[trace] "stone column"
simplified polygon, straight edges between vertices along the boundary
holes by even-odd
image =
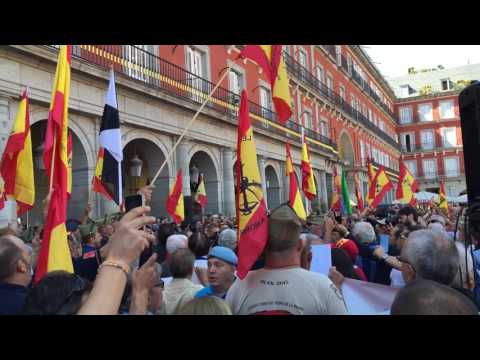
[[[281,188],[280,195],[280,203],[288,202],[289,198],[289,179],[286,175],[286,164],[282,161],[280,164],[280,172],[279,177],[280,175],[279,183]]]
[[[327,207],[325,208],[321,210],[326,210],[326,208],[328,208],[328,197],[326,179],[326,172],[324,171],[319,171],[320,177],[319,176],[320,182],[320,186],[322,190],[320,196],[321,196],[320,200],[321,204],[326,204],[323,206]]]
[[[12,125],[10,118],[9,103],[9,97],[2,94],[0,94],[0,152],[3,153],[4,148],[8,139]]]
[[[235,189],[233,168],[234,166],[234,153],[233,149],[229,148],[223,148],[222,152],[223,178],[223,211],[226,216],[234,217],[236,213],[235,204]]]
[[[266,183],[265,164],[265,157],[261,156],[258,156],[258,164],[261,178],[262,182],[262,189],[264,196],[265,203],[267,208],[268,208],[267,193]]]
[[[185,197],[191,196],[190,183],[189,164],[188,153],[188,149],[189,145],[187,141],[183,140],[178,146],[176,150],[176,161],[177,171],[182,168],[183,180],[183,193]]]

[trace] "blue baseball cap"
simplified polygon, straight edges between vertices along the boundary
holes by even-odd
[[[238,259],[234,251],[229,248],[220,246],[214,246],[210,251],[207,257],[207,258],[214,257],[219,259],[236,266],[238,262]]]

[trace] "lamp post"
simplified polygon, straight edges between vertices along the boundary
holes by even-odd
[[[39,146],[34,149],[34,161],[37,169],[44,171],[45,169],[43,158],[44,148],[45,150],[44,142],[42,142]]]
[[[135,178],[135,191],[139,190],[138,189],[139,178],[140,178],[142,170],[143,162],[138,156],[136,153],[134,157],[131,161],[130,171],[130,175]]]

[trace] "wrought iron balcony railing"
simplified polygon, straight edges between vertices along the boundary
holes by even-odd
[[[107,69],[111,67],[116,71],[132,79],[146,84],[179,98],[199,104],[203,102],[216,85],[202,77],[134,45],[75,45],[72,52],[73,56],[103,68]],[[265,129],[282,136],[293,137],[287,131],[292,130],[297,133],[301,132],[300,126],[290,119],[284,126],[280,124],[276,113],[269,109],[263,107],[253,101],[249,101],[249,109],[253,119],[253,126],[260,129]],[[205,106],[236,120],[239,103],[239,95],[219,86]],[[334,154],[337,152],[337,146],[334,141],[316,132],[306,129],[305,131],[307,138],[314,140],[309,142],[314,148]],[[46,46],[58,51],[58,46],[52,45]],[[300,137],[295,135],[299,142]]]

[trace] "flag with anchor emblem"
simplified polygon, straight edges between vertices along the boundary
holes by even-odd
[[[369,190],[369,197],[374,199],[373,200],[370,206],[375,209],[380,203],[388,191],[393,190],[393,185],[386,173],[383,165],[380,165],[374,179],[373,179],[371,188]]]
[[[268,234],[268,223],[267,210],[262,189],[262,182],[257,161],[256,147],[254,141],[252,128],[249,113],[247,94],[245,90],[242,90],[239,112],[238,129],[236,176],[236,193],[237,197],[236,201],[238,228],[238,260],[237,273],[240,279],[244,278],[262,253],[267,242]]]
[[[416,192],[418,188],[418,184],[416,180],[403,161],[400,161],[400,172],[398,184],[396,191],[396,199],[402,203],[407,204],[414,206],[416,202],[415,196],[415,192]]]

